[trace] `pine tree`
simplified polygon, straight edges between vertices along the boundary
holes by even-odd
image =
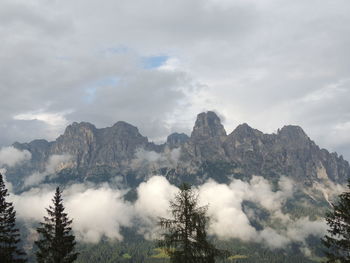
[[[350,192],[345,192],[341,194],[340,193],[338,201],[336,204],[332,204],[333,210],[327,213],[326,217],[326,221],[329,227],[327,236],[326,234],[323,240],[322,238],[322,242],[327,249],[325,253],[328,263],[338,262],[345,263],[345,262],[350,263]],[[347,187],[350,189],[350,180]]]
[[[38,263],[67,263],[74,262],[77,258],[78,254],[74,250],[76,244],[74,235],[71,234],[71,228],[72,220],[68,219],[67,213],[65,213],[60,189],[57,187],[53,200],[53,206],[49,206],[49,209],[45,209],[49,215],[44,217],[44,222],[40,223],[41,227],[37,228],[37,231],[40,235],[41,239],[35,242],[38,248],[36,255]]]
[[[170,206],[173,218],[171,219],[160,218],[159,223],[160,227],[164,229],[163,240],[159,240],[159,245],[165,248],[165,250],[170,257],[172,263],[195,263],[199,262],[204,263],[210,263],[215,262],[215,257],[225,255],[226,253],[217,249],[207,241],[207,235],[206,231],[209,222],[209,218],[206,214],[208,206],[198,207],[198,198],[189,185],[183,184],[180,188],[180,192],[175,196],[174,201],[171,201]]]
[[[27,262],[24,258],[25,254],[22,250],[18,248],[18,244],[20,241],[19,235],[20,236],[18,228],[16,228],[15,219],[16,221],[16,213],[13,206],[12,202],[6,202],[6,198],[9,194],[7,189],[6,189],[2,174],[0,174],[0,258],[1,262],[6,263],[14,263]]]

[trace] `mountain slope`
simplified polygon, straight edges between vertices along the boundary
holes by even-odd
[[[33,155],[30,162],[18,167],[8,169],[9,178],[14,178],[13,183],[19,187],[17,178],[24,178],[36,171],[44,173],[51,156],[68,155],[70,160],[54,168],[56,173],[65,170],[75,174],[80,178],[84,179],[98,176],[102,168],[104,174],[123,175],[130,182],[142,182],[148,174],[162,174],[174,181],[187,180],[197,184],[210,177],[224,181],[228,175],[249,178],[253,175],[260,175],[271,179],[286,175],[299,181],[309,185],[316,181],[328,180],[338,183],[345,183],[350,174],[349,163],[335,153],[330,153],[324,149],[320,149],[305,133],[301,127],[289,125],[282,128],[275,134],[265,134],[245,124],[240,125],[228,135],[216,114],[210,111],[198,114],[191,136],[176,133],[169,136],[166,143],[158,145],[148,141],[147,137],[142,136],[136,127],[121,121],[110,127],[98,129],[92,124],[84,122],[71,124],[66,128],[65,132],[54,141],[36,140],[29,143],[14,143],[14,147],[20,150],[27,150]],[[154,165],[138,165],[154,161]],[[215,176],[210,171],[210,167],[214,169]],[[173,154],[176,149],[178,154]]]

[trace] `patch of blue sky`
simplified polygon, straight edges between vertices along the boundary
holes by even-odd
[[[143,57],[141,58],[142,66],[143,68],[148,69],[152,69],[157,68],[161,66],[168,60],[169,56],[163,55],[159,55],[161,56],[153,56]]]
[[[85,93],[83,97],[83,101],[87,103],[91,103],[95,100],[98,89],[101,88],[108,86],[116,86],[119,82],[120,79],[117,77],[105,77],[107,78],[100,79],[89,84],[84,90]]]
[[[95,100],[97,88],[95,87],[90,87],[85,89],[85,97],[84,95],[83,100],[87,103],[91,103]]]
[[[98,87],[105,86],[114,86],[118,84],[120,80],[120,78],[116,77],[106,77],[102,79],[100,79],[98,80],[93,83],[93,85]]]

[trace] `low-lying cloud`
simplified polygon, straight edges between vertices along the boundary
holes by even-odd
[[[319,236],[324,236],[327,227],[323,220],[313,221],[306,217],[295,219],[289,214],[282,211],[285,202],[292,197],[294,192],[293,181],[284,176],[280,179],[275,190],[267,180],[259,176],[253,176],[251,180],[247,182],[235,179],[229,184],[220,184],[211,180],[196,188],[200,205],[208,205],[208,214],[211,219],[209,233],[225,240],[233,238],[248,242],[259,242],[271,248],[283,248],[294,242],[300,243],[307,252],[306,240],[310,235]],[[170,202],[178,191],[177,187],[169,183],[165,177],[159,176],[153,176],[147,181],[140,184],[136,190],[138,195],[137,200],[133,203],[127,201],[123,198],[127,190],[117,189],[106,183],[101,185],[75,184],[64,189],[64,204],[70,217],[73,218],[73,230],[79,241],[97,243],[104,237],[114,240],[122,240],[121,227],[133,227],[147,239],[157,238],[159,233],[157,223],[160,217],[171,218],[169,207]],[[54,187],[49,185],[41,185],[19,195],[11,195],[19,219],[28,222],[35,222],[42,221],[46,208],[50,205],[54,192]],[[268,212],[269,220],[263,223],[261,229],[256,229],[250,221],[258,216],[254,209],[244,209],[244,204],[247,200]]]
[[[120,232],[120,226],[130,226],[134,216],[133,209],[131,204],[123,200],[124,191],[112,189],[107,185],[96,186],[81,184],[72,185],[65,189],[63,193],[64,205],[69,216],[73,221],[72,228],[78,240],[83,242],[96,243],[104,236],[112,240],[122,240],[123,238]],[[43,217],[47,215],[45,208],[48,208],[54,195],[55,191],[54,186],[46,185],[39,188],[33,188],[19,195],[11,195],[11,201],[13,201],[16,209],[18,219],[26,222],[33,223],[43,221]]]
[[[25,150],[22,151],[17,149],[12,146],[8,146],[10,147],[4,147],[0,149],[0,166],[4,166],[12,167],[18,164],[22,163],[31,159],[31,154],[29,151]]]
[[[165,217],[169,218],[171,215],[169,209],[170,200],[172,200],[177,192],[178,192],[178,188],[170,184],[165,177],[159,176],[153,176],[146,182],[141,183],[137,189],[138,198],[134,205],[136,214],[139,219],[139,233],[143,234],[146,239],[154,239],[157,235],[157,222],[159,217]]]
[[[42,172],[37,171],[33,173],[29,176],[25,178],[24,183],[24,187],[34,186],[39,184],[45,180],[47,176],[54,174],[56,171],[61,169],[68,165],[71,161],[72,160],[72,156],[67,154],[64,154],[60,155],[51,155],[49,159],[45,165],[45,170]]]
[[[112,240],[122,240],[123,238],[120,232],[120,226],[129,227],[132,225],[133,212],[133,208],[131,204],[123,200],[123,192],[112,189],[107,185],[105,185],[98,188],[88,189],[84,189],[77,192],[72,187],[66,199],[66,205],[69,215],[74,218],[73,225],[73,229],[77,236],[77,239],[86,242],[97,243],[104,236]]]
[[[164,152],[158,153],[154,151],[148,151],[142,148],[141,148],[137,150],[135,154],[135,158],[132,162],[132,167],[136,169],[138,169],[142,168],[148,171],[156,171],[161,168],[164,167],[176,168],[180,155],[180,148],[171,149],[167,148],[165,148]]]

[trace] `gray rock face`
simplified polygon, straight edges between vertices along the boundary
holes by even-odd
[[[188,142],[183,145],[182,150],[182,160],[191,160],[192,162],[199,163],[206,160],[214,161],[217,160],[226,160],[225,150],[224,152],[223,143],[227,138],[226,132],[218,116],[214,112],[208,111],[210,112],[198,114],[196,122]]]
[[[173,133],[167,137],[167,141],[166,143],[170,149],[181,147],[184,144],[189,140],[189,138],[186,134],[182,133]]]
[[[140,134],[137,128],[125,122],[117,122],[116,124],[109,128],[99,130],[98,135],[98,150],[96,155],[93,161],[93,165],[108,165],[116,167],[122,167],[127,166],[134,157],[135,152],[137,148],[145,148],[148,143],[148,139]]]
[[[209,138],[217,138],[223,141],[226,137],[226,132],[219,118],[214,112],[210,111],[207,112],[198,114],[196,122],[191,135],[191,139],[195,140],[199,140],[203,139],[205,140]]]
[[[334,181],[341,182],[345,182],[350,175],[349,163],[338,157],[336,153],[330,154],[327,150],[319,148],[306,134],[301,127],[289,125],[284,127],[275,134],[264,134],[257,130],[250,127],[246,124],[242,124],[237,127],[227,138],[224,144],[225,151],[231,161],[239,164],[239,166],[244,167],[244,172],[251,174],[262,174],[266,175],[271,174],[288,175],[301,180],[310,182],[327,177]]]
[[[132,165],[137,149],[142,148],[147,151],[153,151],[161,154],[170,149],[180,148],[180,156],[175,170],[180,174],[197,174],[204,163],[217,162],[232,164],[236,169],[229,172],[234,173],[238,171],[242,174],[251,175],[277,176],[284,175],[290,176],[304,182],[311,183],[315,180],[329,179],[336,182],[343,183],[350,177],[349,163],[335,153],[330,153],[324,149],[320,149],[305,133],[299,126],[285,126],[275,134],[265,134],[245,124],[240,125],[228,136],[216,113],[210,111],[198,114],[191,136],[175,133],[168,136],[166,144],[159,145],[149,142],[147,138],[141,135],[136,127],[124,122],[118,122],[110,128],[97,129],[94,125],[85,122],[72,124],[67,127],[64,133],[53,142],[48,142],[44,140],[36,140],[26,144],[15,143],[14,147],[22,150],[26,149],[32,153],[32,161],[24,167],[29,170],[43,171],[50,156],[57,154],[68,154],[72,156],[72,168],[84,171],[88,175],[90,171],[98,167],[109,167],[117,170],[122,174],[126,175],[128,171],[133,170]],[[25,169],[16,167],[17,171],[21,172]]]
[[[69,154],[73,156],[76,167],[89,166],[97,149],[97,130],[95,126],[89,123],[83,122],[81,123],[74,123],[68,126],[65,131],[63,135],[59,136],[55,142],[53,142],[49,150],[49,154]]]
[[[50,156],[55,155],[71,155],[73,168],[85,170],[98,166],[104,166],[123,168],[127,167],[134,156],[136,149],[141,148],[151,148],[152,144],[148,143],[148,139],[140,134],[137,128],[125,122],[118,122],[111,127],[101,129],[97,129],[94,125],[84,122],[71,124],[67,127],[63,135],[59,136],[54,142],[48,142],[44,140],[37,140],[27,144],[14,143],[14,147],[24,150],[25,149],[32,153],[32,166],[37,168],[37,170],[42,171]]]

